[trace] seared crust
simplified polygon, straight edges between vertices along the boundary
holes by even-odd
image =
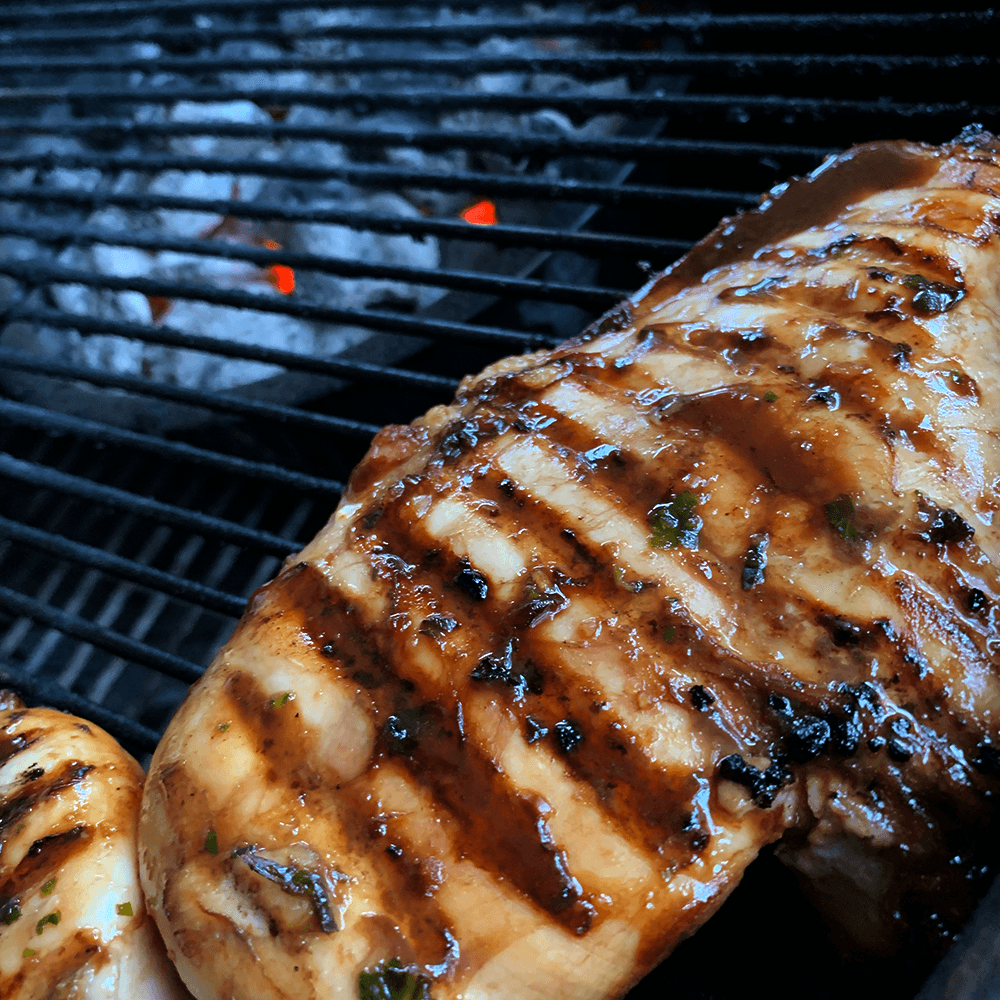
[[[429,980],[434,998],[601,998],[620,994],[715,910],[761,847],[789,832],[785,855],[823,891],[853,886],[853,943],[890,948],[933,913],[940,930],[957,925],[973,900],[982,797],[997,769],[998,525],[1000,358],[1000,150],[992,136],[972,136],[940,149],[902,142],[859,147],[767,198],[761,210],[723,225],[677,266],[562,348],[501,362],[463,384],[454,404],[378,435],[328,526],[252,602],[236,633],[182,707],[155,755],[144,803],[141,868],[154,913],[198,999],[356,997],[359,973],[392,959]]]
[[[136,834],[143,776],[141,768],[108,734],[82,719],[47,709],[27,709],[4,697],[0,715],[0,996],[8,1000],[180,1000],[188,996],[168,961],[159,935],[146,910],[138,879]]]

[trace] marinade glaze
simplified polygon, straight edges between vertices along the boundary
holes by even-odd
[[[719,229],[673,269],[562,348],[501,362],[465,381],[454,404],[378,435],[329,525],[252,602],[234,637],[181,708],[157,752],[145,795],[142,862],[147,891],[184,978],[197,997],[357,997],[359,974],[391,960],[426,979],[433,997],[614,997],[714,912],[759,850],[770,842],[803,876],[850,946],[893,951],[905,940],[941,944],[961,922],[983,884],[1000,753],[997,738],[999,416],[998,142],[973,131],[941,149],[901,142],[856,148]]]
[[[26,709],[10,692],[0,691],[0,995],[6,1000],[32,1000],[42,997],[84,1000],[181,1000],[188,995],[167,959],[160,937],[144,906],[137,872],[136,835],[143,770],[104,731],[75,717],[47,709]]]

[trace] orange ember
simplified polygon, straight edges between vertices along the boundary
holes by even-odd
[[[270,265],[267,269],[268,281],[281,293],[287,295],[292,293],[295,288],[295,278],[293,269],[284,265]],[[263,245],[266,249],[276,250],[282,249],[282,245],[274,240],[264,240]]]
[[[461,217],[466,221],[475,225],[493,225],[497,223],[497,216],[495,204],[488,200],[482,200],[469,207],[460,213]]]
[[[293,269],[283,265],[274,265],[269,268],[271,279],[276,288],[283,294],[287,295],[292,293],[295,288],[295,278]]]
[[[156,295],[145,295],[149,304],[151,314],[151,318],[154,325],[159,325],[165,316],[172,307],[173,303],[170,299]]]

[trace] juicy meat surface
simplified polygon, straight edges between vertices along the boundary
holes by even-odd
[[[425,980],[434,999],[584,1000],[618,996],[717,909],[761,847],[775,841],[835,918],[849,947],[894,949],[901,940],[946,935],[967,913],[982,873],[976,840],[1000,764],[997,746],[1000,445],[1000,144],[973,131],[942,149],[902,142],[857,147],[769,196],[759,210],[725,222],[683,260],[577,339],[551,351],[505,360],[463,383],[455,403],[378,435],[328,526],[252,601],[234,636],[179,710],[157,752],[144,798],[141,865],[152,908],[192,992],[207,998],[350,998],[380,995],[373,974],[385,962]]]
[[[6,692],[0,691],[0,996],[5,1000],[183,1000],[190,997],[167,958],[162,940],[145,907],[139,880],[136,843],[143,770],[109,735],[91,723],[55,710],[26,708]]]

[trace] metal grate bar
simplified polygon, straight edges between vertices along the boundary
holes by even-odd
[[[627,36],[631,39],[654,38],[671,31],[700,34],[706,30],[772,32],[909,30],[932,32],[935,28],[980,31],[995,25],[999,17],[992,9],[969,12],[932,12],[789,15],[784,13],[729,15],[704,14],[661,16],[592,15],[585,19],[564,17],[448,19],[440,22],[419,21],[358,25],[340,24],[309,28],[249,27],[231,25],[223,27],[180,26],[169,28],[153,27],[139,21],[117,30],[84,27],[62,30],[12,30],[0,32],[0,45],[79,45],[89,42],[104,43],[150,41],[209,45],[223,40],[251,38],[290,43],[312,38],[370,40],[434,41],[443,39],[476,41],[495,36],[526,38]]]
[[[332,358],[317,358],[284,350],[250,345],[178,331],[166,326],[152,327],[130,322],[100,319],[89,315],[72,313],[38,307],[30,308],[16,307],[6,311],[6,318],[35,321],[50,326],[73,329],[86,334],[112,334],[149,343],[182,348],[244,360],[260,361],[299,371],[369,382],[451,396],[458,384],[456,380],[442,376],[406,371],[355,361]]]
[[[0,190],[0,201],[25,201],[42,204],[58,203],[99,208],[111,205],[144,211],[154,209],[203,211],[226,217],[275,220],[285,222],[303,221],[343,225],[356,230],[419,236],[431,235],[443,238],[495,243],[504,246],[528,246],[543,249],[563,249],[595,254],[619,253],[683,252],[691,246],[690,241],[669,238],[651,239],[620,234],[570,233],[564,231],[533,227],[496,225],[490,226],[473,226],[463,220],[452,219],[404,218],[343,209],[319,209],[274,203],[203,199],[177,196],[76,191],[42,187],[13,191]]]
[[[679,108],[731,110],[745,108],[786,113],[828,113],[833,111],[870,116],[967,113],[972,107],[993,114],[1000,105],[971,102],[911,102],[828,97],[799,97],[780,94],[746,94],[664,93],[615,96],[586,94],[554,95],[536,93],[498,94],[436,88],[393,91],[340,88],[328,90],[303,90],[279,88],[176,88],[136,89],[39,87],[0,91],[0,98],[33,103],[48,103],[69,101],[110,102],[134,104],[166,104],[181,100],[208,103],[246,100],[267,105],[301,104],[318,107],[347,107],[360,116],[388,108],[426,112],[430,110],[492,110],[508,112],[556,109],[577,120],[598,114],[621,113],[635,118],[656,117]]]
[[[43,225],[0,222],[0,234],[21,235],[45,244],[56,244],[125,246],[153,250],[172,250],[193,255],[248,261],[264,268],[276,265],[349,277],[380,278],[415,284],[603,308],[619,300],[629,290],[587,287],[516,277],[482,275],[477,273],[391,265],[284,250],[271,250],[230,242],[176,238],[150,233],[104,230],[92,227],[57,227]]]
[[[342,73],[381,71],[445,74],[464,77],[486,72],[513,71],[568,74],[579,79],[597,76],[661,73],[730,67],[741,73],[765,70],[789,70],[810,75],[823,70],[886,74],[904,70],[967,71],[995,66],[999,60],[991,55],[872,54],[716,52],[688,53],[681,52],[639,53],[617,51],[612,53],[579,53],[569,56],[540,53],[527,56],[444,52],[431,55],[367,55],[321,56],[297,54],[254,59],[250,68],[246,57],[206,56],[184,57],[157,56],[116,59],[107,57],[0,57],[0,71],[59,72],[71,71],[116,72],[135,70],[147,72],[212,73],[223,70],[255,71],[309,70]]]
[[[114,632],[74,615],[68,614],[0,585],[0,607],[9,612],[30,618],[37,623],[53,628],[68,636],[82,640],[113,654],[143,665],[149,666],[169,676],[191,684],[201,676],[204,669],[191,662]]]
[[[638,37],[667,29],[669,19],[660,17],[623,17],[619,15],[598,15],[586,18],[546,17],[480,18],[470,21],[449,18],[440,22],[416,21],[360,25],[341,24],[287,29],[275,26],[245,26],[205,27],[191,26],[159,27],[139,22],[115,29],[82,27],[64,30],[11,30],[0,32],[0,43],[15,46],[35,44],[50,45],[147,41],[211,44],[224,40],[249,38],[290,43],[313,38],[384,41],[388,40],[425,41],[449,39],[462,40],[481,40],[496,35],[533,38],[556,36],[605,38],[609,35],[625,35]]]
[[[105,485],[0,452],[0,473],[16,480],[142,516],[188,530],[207,538],[252,548],[282,558],[298,550],[302,546],[298,542],[216,517],[158,501],[121,489]]]
[[[277,483],[293,489],[316,494],[336,497],[342,492],[344,484],[267,464],[255,462],[122,429],[77,417],[73,417],[28,404],[0,398],[0,418],[17,424],[55,433],[72,433],[98,441],[135,447],[144,451],[175,458],[219,471]]]
[[[232,11],[239,14],[258,10],[283,11],[305,8],[317,8],[320,0],[148,0],[136,2],[72,3],[64,4],[45,2],[41,10],[38,2],[28,6],[4,8],[0,13],[0,20],[50,20],[56,16],[64,17],[97,15],[119,20],[124,16],[146,16],[156,13],[177,14],[186,11],[209,11],[217,13]],[[439,7],[435,0],[366,0],[365,3],[343,3],[341,9],[384,7]],[[482,7],[482,0],[449,0],[448,9]],[[521,7],[519,0],[491,0],[491,7]]]
[[[13,690],[27,702],[36,705],[47,705],[76,715],[96,723],[109,732],[128,748],[139,753],[152,753],[159,741],[160,733],[121,714],[108,710],[96,702],[67,690],[58,684],[38,675],[29,677],[11,664],[0,661],[0,685]]]
[[[317,430],[369,439],[379,430],[379,426],[349,419],[256,400],[243,400],[213,392],[205,392],[152,382],[147,379],[117,375],[81,366],[45,359],[22,351],[0,347],[0,365],[16,370],[39,373],[49,377],[86,382],[105,387],[117,388],[140,395],[172,401],[199,408],[246,417],[259,417],[284,423],[303,425]]]
[[[708,201],[727,205],[752,203],[756,198],[748,192],[695,188],[628,185],[469,172],[436,172],[379,165],[361,164],[315,167],[302,164],[218,157],[110,154],[80,151],[71,153],[7,154],[0,156],[0,168],[17,169],[28,167],[46,170],[71,167],[156,172],[169,169],[231,175],[249,175],[304,180],[342,180],[366,187],[391,188],[401,186],[456,192],[486,192],[492,195],[513,195],[617,205],[630,204],[646,205],[676,201]]]
[[[816,159],[836,151],[837,147],[802,144],[659,138],[655,139],[614,137],[590,138],[571,135],[514,135],[507,133],[443,129],[348,126],[297,126],[280,123],[247,124],[220,122],[141,122],[128,119],[91,118],[50,124],[31,119],[0,119],[0,135],[24,136],[28,134],[100,136],[103,142],[118,139],[123,142],[136,136],[180,137],[207,135],[217,138],[248,138],[280,141],[293,139],[330,141],[355,146],[369,146],[375,142],[381,147],[403,146],[434,150],[451,149],[486,149],[511,155],[546,154],[553,157],[592,156],[604,159],[650,159],[682,153],[704,157],[798,157]]]
[[[236,308],[292,316],[309,320],[351,325],[387,332],[444,340],[458,340],[531,348],[544,341],[536,335],[510,330],[415,317],[398,313],[333,307],[294,297],[268,298],[248,292],[135,277],[119,277],[49,264],[7,261],[0,261],[0,272],[32,285],[45,283],[68,284],[84,284],[92,288],[131,291],[172,299],[193,299]],[[249,357],[242,348],[239,357]]]
[[[82,544],[52,533],[27,526],[0,516],[0,536],[28,544],[33,548],[124,579],[230,617],[239,618],[245,607],[246,599],[223,592],[88,545]]]

